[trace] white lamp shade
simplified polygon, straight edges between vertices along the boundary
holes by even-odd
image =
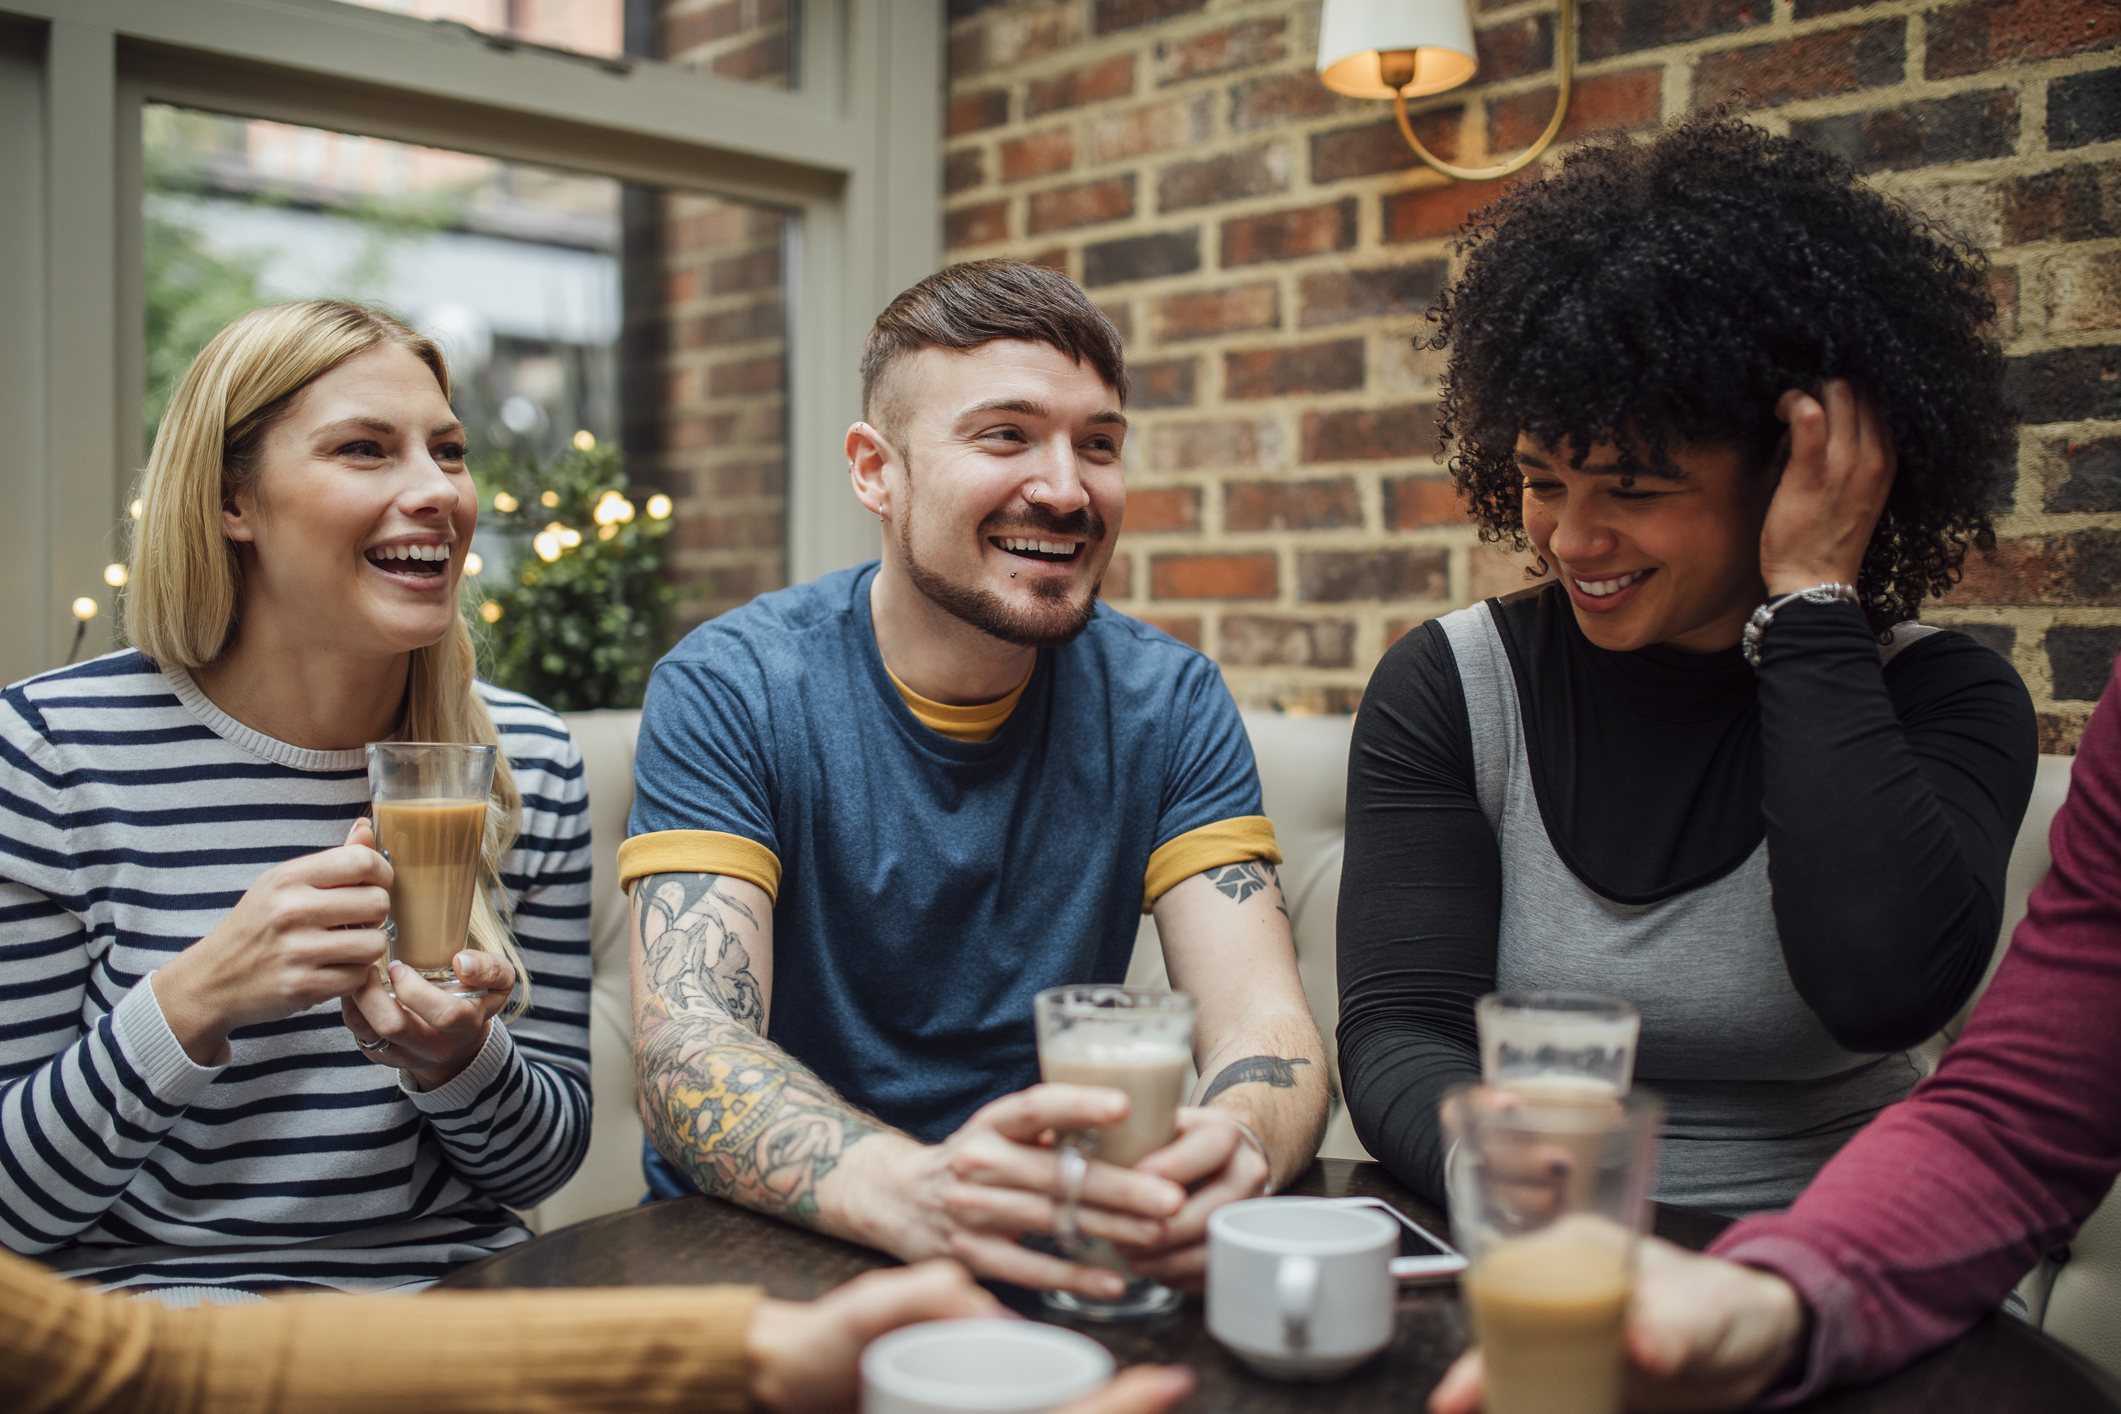
[[[1379,54],[1385,51],[1413,51],[1416,57],[1413,81],[1404,90],[1411,97],[1436,93],[1464,83],[1475,74],[1477,63],[1467,0],[1323,0],[1317,68],[1322,84],[1336,92],[1362,98],[1390,98],[1395,91],[1381,76]]]

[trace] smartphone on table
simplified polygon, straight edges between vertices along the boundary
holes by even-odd
[[[1450,1280],[1468,1267],[1468,1260],[1446,1242],[1381,1198],[1359,1196],[1321,1200],[1340,1207],[1370,1207],[1381,1211],[1396,1221],[1400,1234],[1399,1253],[1390,1263],[1391,1275],[1404,1281],[1420,1282]]]

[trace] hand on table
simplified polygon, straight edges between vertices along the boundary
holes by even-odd
[[[1897,467],[1890,431],[1873,404],[1859,396],[1845,380],[1826,381],[1817,398],[1792,388],[1777,403],[1776,416],[1789,425],[1789,456],[1769,506],[1761,534],[1761,574],[1771,598],[1826,583],[1855,584],[1864,554],[1890,492]]]
[[[1058,1153],[1046,1143],[1053,1133],[1110,1126],[1126,1116],[1128,1100],[1122,1091],[1099,1087],[1041,1084],[985,1105],[949,1138],[934,1146],[904,1145],[892,1152],[887,1172],[865,1189],[864,1239],[907,1259],[947,1254],[956,1257],[981,1276],[1039,1289],[1063,1289],[1098,1298],[1118,1297],[1125,1285],[1115,1273],[1029,1250],[1015,1241],[1020,1235],[1053,1231],[1061,1180]],[[1168,1178],[1092,1161],[1083,1184],[1078,1218],[1083,1233],[1142,1248],[1164,1242],[1167,1222],[1188,1201],[1184,1187]]]
[[[265,872],[209,932],[153,972],[153,994],[171,1030],[194,1061],[205,1066],[227,1063],[227,1033],[239,1026],[280,1020],[360,989],[387,946],[382,924],[388,912],[391,866],[375,848],[368,820],[356,821],[342,846],[288,860]]]
[[[1166,1220],[1162,1240],[1153,1243],[1121,1244],[1123,1253],[1138,1274],[1181,1290],[1198,1293],[1204,1285],[1207,1257],[1207,1220],[1214,1210],[1230,1202],[1262,1196],[1271,1177],[1266,1160],[1243,1133],[1234,1117],[1218,1108],[1182,1107],[1178,1112],[1178,1137],[1169,1145],[1141,1159],[1134,1172],[1164,1177],[1188,1190],[1186,1201],[1177,1213]]]
[[[467,989],[486,988],[483,997],[455,997],[421,978],[415,970],[396,960],[389,965],[390,986],[386,987],[380,973],[371,967],[361,988],[341,1000],[343,1021],[358,1042],[372,1043],[382,1038],[391,1044],[379,1050],[363,1048],[362,1055],[371,1062],[408,1072],[423,1093],[441,1087],[467,1067],[485,1042],[492,1017],[503,1008],[517,981],[514,970],[505,957],[468,950],[458,952],[451,962],[458,979]]]
[[[1630,1368],[1628,1408],[1653,1414],[1685,1414],[1742,1408],[1772,1384],[1804,1353],[1807,1315],[1793,1287],[1771,1273],[1688,1252],[1659,1238],[1645,1237],[1639,1250],[1636,1289],[1629,1308],[1624,1340]],[[1477,1414],[1484,1394],[1484,1369],[1478,1349],[1461,1356],[1430,1396],[1430,1414]]]
[[[781,1414],[821,1414],[854,1408],[860,1387],[859,1356],[868,1342],[894,1328],[926,1320],[1005,1317],[1008,1313],[955,1262],[935,1259],[903,1270],[867,1273],[813,1302],[759,1301],[746,1335],[746,1351],[753,1365],[752,1392],[759,1406]],[[1057,1414],[1161,1414],[1192,1389],[1192,1376],[1182,1368],[1137,1367],[1124,1373],[1099,1393],[1063,1407]]]

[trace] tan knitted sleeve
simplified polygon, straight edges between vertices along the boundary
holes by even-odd
[[[175,1310],[98,1293],[60,1280],[17,1258],[0,1253],[0,1407],[38,1414],[96,1410],[117,1414],[374,1414],[382,1406],[397,1414],[599,1414],[603,1411],[743,1411],[750,1407],[744,1337],[759,1292],[745,1287],[689,1287],[371,1296],[297,1296],[262,1305]]]

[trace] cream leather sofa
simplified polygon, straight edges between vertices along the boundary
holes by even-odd
[[[609,711],[571,714],[566,719],[583,753],[589,786],[595,849],[592,930],[594,962],[591,1033],[594,1124],[589,1152],[575,1178],[527,1216],[536,1229],[549,1230],[636,1203],[645,1191],[638,1164],[642,1132],[633,1089],[625,899],[616,886],[616,854],[632,799],[632,761],[639,713]],[[1247,713],[1243,716],[1259,763],[1264,801],[1286,859],[1281,869],[1304,988],[1326,1042],[1336,1095],[1340,1087],[1333,1039],[1338,1012],[1335,932],[1345,824],[1345,775],[1353,718]],[[2042,1266],[2022,1288],[2037,1321],[2121,1377],[2121,1199],[2109,1199],[2072,1243],[2067,1264]],[[1995,961],[2025,911],[2025,899],[2049,868],[2048,827],[2067,790],[2070,758],[2042,757],[2032,802],[2010,860],[2004,918]],[[1158,983],[1165,974],[1153,921],[1144,918],[1128,977],[1136,983]],[[1337,1099],[1321,1152],[1329,1157],[1368,1158]],[[1972,1002],[1927,1049],[1932,1059],[1963,1026]]]

